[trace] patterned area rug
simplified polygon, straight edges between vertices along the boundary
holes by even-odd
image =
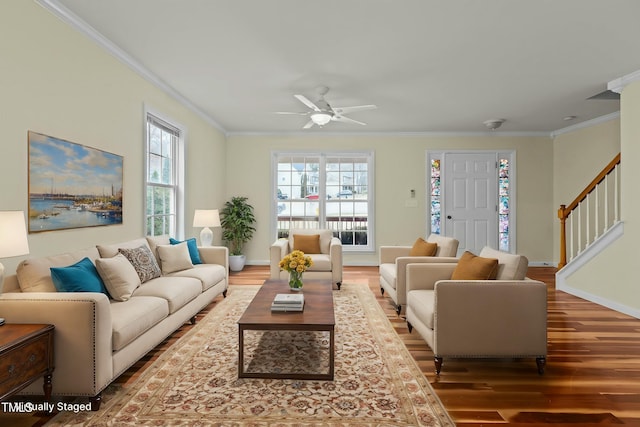
[[[334,381],[255,379],[237,379],[238,333],[237,321],[257,291],[256,285],[231,287],[227,297],[214,308],[191,330],[182,337],[131,385],[126,387],[113,385],[104,390],[101,410],[94,413],[62,413],[46,425],[103,425],[126,426],[154,425],[199,426],[454,426],[453,422],[399,338],[366,284],[344,284],[341,291],[334,291],[336,352]],[[321,332],[296,333],[246,332],[245,337],[245,361],[247,369],[259,371],[273,370],[326,372],[328,364],[328,335]]]

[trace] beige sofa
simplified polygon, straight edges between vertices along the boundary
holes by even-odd
[[[314,278],[329,279],[336,284],[339,290],[342,283],[342,269],[343,265],[342,252],[342,244],[339,238],[333,236],[333,232],[328,229],[290,229],[288,238],[277,239],[270,247],[270,279],[288,279],[289,273],[280,269],[279,264],[280,260],[289,253],[294,250],[294,236],[299,235],[312,236],[319,235],[319,253],[312,253],[305,251],[305,254],[310,256],[313,261],[313,266],[304,273],[304,278]]]
[[[157,259],[160,250],[171,250],[168,237],[142,238],[117,244],[101,245],[90,249],[48,257],[24,260],[18,267],[15,275],[6,278],[4,292],[0,297],[0,312],[8,323],[47,323],[55,325],[53,389],[53,396],[85,396],[90,398],[94,409],[99,408],[101,391],[127,369],[187,321],[194,323],[196,314],[220,294],[226,295],[228,283],[228,250],[224,247],[199,247],[199,252],[202,263],[157,277],[139,285],[126,301],[115,301],[102,292],[57,292],[52,280],[49,268],[71,265],[87,257],[95,263],[112,262],[122,258],[111,258],[119,254],[119,248],[130,249],[146,246]],[[42,395],[42,385],[37,382],[22,391],[23,394]]]
[[[406,314],[409,330],[416,329],[433,351],[437,374],[441,370],[443,358],[536,358],[538,373],[543,374],[547,352],[547,288],[545,283],[527,278],[528,261],[526,257],[497,251],[486,246],[478,256],[498,259],[498,270],[496,280],[450,280],[456,265],[451,263],[411,264],[407,265],[407,305]]]
[[[440,263],[447,262],[453,263],[457,261],[456,255],[459,243],[460,242],[456,239],[435,234],[430,234],[426,240],[426,242],[437,244],[436,252],[434,256],[410,256],[412,246],[381,246],[379,252],[379,269],[381,293],[384,295],[386,292],[394,302],[396,306],[396,311],[399,316],[402,311],[403,307],[406,303],[406,266],[410,263],[427,263],[436,262]]]

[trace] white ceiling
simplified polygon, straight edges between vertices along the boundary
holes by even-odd
[[[606,90],[608,82],[640,69],[640,0],[343,0],[115,0],[39,0],[68,21],[90,33],[95,31],[107,39],[101,42],[125,53],[126,61],[197,108],[227,133],[279,133],[300,132],[308,117],[273,114],[278,111],[306,111],[306,107],[292,96],[298,93],[317,100],[316,88],[322,84],[331,88],[326,98],[333,107],[376,103],[378,109],[349,114],[351,118],[368,123],[364,126],[332,122],[323,128],[313,127],[308,133],[448,132],[457,133],[487,132],[483,122],[494,117],[507,119],[498,133],[547,133],[619,111],[618,100],[590,100],[586,99]],[[562,119],[567,116],[578,116],[570,122]]]

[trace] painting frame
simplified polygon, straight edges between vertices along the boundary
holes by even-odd
[[[28,233],[36,233],[90,227],[121,225],[123,221],[123,202],[124,158],[117,154],[32,131],[28,131]]]

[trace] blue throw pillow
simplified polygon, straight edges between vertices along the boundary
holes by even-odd
[[[197,264],[202,264],[197,245],[196,238],[191,238],[186,240],[188,249],[192,264],[196,265]],[[170,244],[175,245],[185,241],[179,241],[170,237]]]
[[[56,288],[60,292],[98,292],[108,295],[106,288],[95,267],[91,260],[87,256],[77,263],[67,267],[54,267],[50,268],[52,280]]]

